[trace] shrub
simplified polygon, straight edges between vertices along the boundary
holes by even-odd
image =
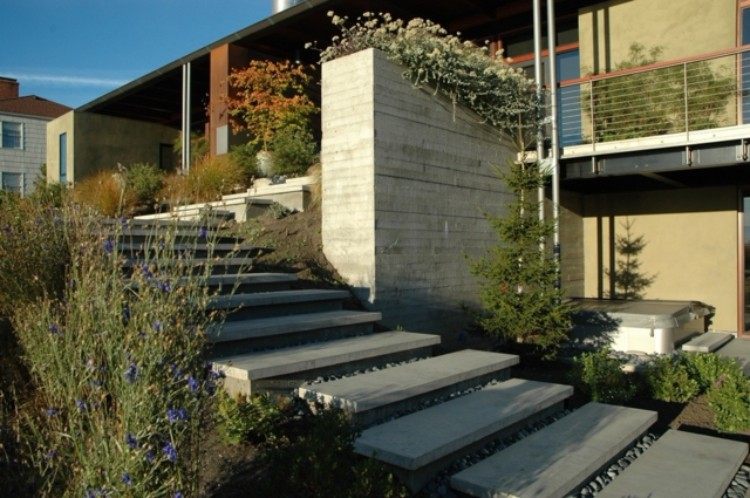
[[[205,202],[217,200],[224,194],[231,193],[238,187],[246,185],[245,173],[242,167],[237,164],[230,155],[222,155],[211,158],[207,156],[203,158],[194,165],[186,176],[178,174],[170,175],[164,179],[164,185],[158,197],[171,205],[196,202]]]
[[[268,439],[273,439],[275,430],[281,423],[283,419],[282,409],[276,404],[272,398],[266,395],[254,395],[249,400],[233,398],[221,389],[218,397],[216,423],[220,436],[226,443],[235,445],[250,439],[257,442],[263,442]]]
[[[194,164],[199,160],[209,154],[209,143],[205,135],[200,133],[191,133],[191,140],[190,161],[192,166]],[[182,143],[182,133],[180,132],[173,142],[173,150],[178,159],[178,164],[181,163]]]
[[[610,403],[621,403],[629,400],[635,395],[637,387],[628,376],[621,369],[622,361],[610,356],[610,351],[606,350],[584,353],[576,358],[572,375],[572,380],[581,391],[595,401]]]
[[[688,371],[690,378],[694,379],[698,384],[700,392],[705,392],[713,386],[716,381],[726,375],[733,376],[742,376],[741,369],[735,360],[731,358],[722,357],[716,354],[692,353],[684,353],[682,359]]]
[[[275,174],[280,175],[298,176],[303,174],[316,161],[316,150],[317,146],[312,134],[308,129],[296,126],[288,126],[278,131],[271,142],[270,147],[273,152],[274,165],[273,170]]]
[[[142,205],[152,205],[155,201],[157,195],[163,187],[164,181],[164,174],[159,168],[154,165],[146,163],[137,163],[128,167],[125,174],[125,181],[129,196]]]
[[[657,357],[646,371],[646,381],[654,398],[662,401],[683,403],[690,400],[700,392],[700,384],[690,376],[691,372],[681,355]]]
[[[720,374],[708,392],[709,405],[714,413],[716,426],[719,430],[732,432],[750,429],[750,380],[744,377],[738,366],[738,371],[731,373],[725,372]]]
[[[232,147],[229,153],[233,161],[244,170],[245,179],[248,183],[252,179],[259,176],[257,154],[259,150],[258,146],[250,142],[245,144]]]
[[[118,216],[126,210],[126,204],[128,200],[125,194],[125,187],[124,182],[120,174],[110,170],[103,170],[95,173],[76,183],[73,189],[73,196],[76,202],[77,202],[94,209],[104,216],[113,217]]]
[[[214,385],[201,360],[205,339],[207,293],[183,266],[157,267],[157,262],[174,255],[171,238],[154,242],[153,259],[136,269],[131,279],[123,274],[120,257],[111,238],[102,238],[104,227],[74,211],[65,211],[63,219],[72,256],[63,299],[46,298],[17,308],[12,321],[38,394],[38,403],[28,405],[22,415],[23,439],[31,460],[40,473],[40,494],[60,496],[92,496],[113,495],[156,497],[176,494],[195,495],[198,486],[199,446]]]

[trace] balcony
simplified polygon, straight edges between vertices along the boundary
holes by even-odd
[[[705,144],[732,142],[745,146],[743,139],[750,138],[750,44],[737,48],[675,61],[657,63],[562,82],[558,93],[558,117],[563,159],[572,159],[648,150],[699,146]]]

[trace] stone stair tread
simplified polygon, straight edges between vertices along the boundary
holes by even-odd
[[[255,284],[282,283],[295,283],[298,279],[296,274],[286,273],[269,273],[260,272],[256,273],[229,274],[219,275],[212,275],[199,281],[203,284],[207,286]]]
[[[251,267],[253,262],[252,258],[238,258],[214,257],[212,258],[204,258],[172,259],[167,258],[158,260],[150,259],[147,261],[150,263],[157,263],[158,266],[175,266],[180,265],[199,266],[203,266],[210,262],[214,266],[243,266]],[[124,267],[133,267],[141,265],[144,261],[135,259],[128,259],[123,263]]]
[[[480,376],[502,371],[518,363],[519,359],[514,355],[473,350],[464,350],[370,373],[298,388],[297,395],[302,398],[321,401],[325,404],[340,407],[354,413],[360,413],[419,396]]]
[[[334,366],[395,353],[433,346],[440,343],[440,336],[408,332],[393,331],[302,345],[298,346],[213,359],[214,368],[223,372],[229,377],[245,380],[254,380],[274,377]]]
[[[495,385],[488,386],[478,391],[365,430],[355,442],[355,451],[362,455],[371,457],[404,469],[416,470],[513,425],[571,396],[574,390],[571,386],[518,379],[511,379]]]
[[[734,335],[730,333],[714,332],[707,332],[692,339],[688,342],[682,345],[682,350],[690,352],[710,353],[715,351],[730,341],[734,339]]]
[[[170,245],[173,250],[178,251],[205,250],[209,247],[215,251],[242,251],[271,252],[272,248],[261,246],[257,246],[249,244],[229,243],[210,243],[204,240],[194,243],[178,243]],[[143,242],[121,242],[116,245],[121,249],[132,250],[142,249],[147,245]],[[151,248],[156,245],[150,244]]]
[[[471,496],[522,497],[546,498],[562,497],[574,490],[604,465],[623,451],[650,427],[657,419],[657,412],[591,402],[583,407],[488,458],[454,475],[451,479],[452,488]]]
[[[278,305],[286,304],[325,301],[344,300],[350,297],[349,292],[344,290],[298,289],[300,290],[286,290],[219,296],[212,297],[208,305],[208,309],[227,309]]]
[[[209,327],[207,331],[208,338],[213,342],[224,342],[265,337],[310,331],[322,328],[337,327],[366,323],[373,323],[379,321],[382,317],[381,313],[343,310],[331,311],[266,318],[252,319],[224,323],[219,325]]]
[[[670,498],[681,498],[691,496],[705,498],[720,498],[725,492],[748,453],[748,443],[674,430],[669,430],[597,495],[602,498],[628,497]]]

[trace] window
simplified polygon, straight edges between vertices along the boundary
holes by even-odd
[[[0,125],[2,129],[2,134],[0,143],[0,147],[4,148],[19,149],[23,149],[23,123],[4,121]]]
[[[21,194],[23,193],[23,175],[20,173],[10,173],[4,172],[0,173],[2,190],[16,193]]]
[[[67,184],[67,134],[62,132],[59,136],[59,183],[63,185]]]
[[[746,124],[750,123],[750,52],[743,52],[741,55],[741,89],[742,103],[741,110],[742,123]],[[750,7],[746,8],[742,8],[740,18],[741,27],[739,35],[739,39],[740,45],[750,44]]]

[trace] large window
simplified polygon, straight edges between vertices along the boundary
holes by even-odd
[[[0,183],[3,190],[20,194],[24,193],[23,192],[23,175],[20,173],[16,173],[0,172]]]
[[[63,185],[67,184],[67,134],[62,132],[59,136],[59,182]]]
[[[2,131],[0,139],[0,148],[19,149],[23,149],[23,125],[22,123],[7,121],[0,122],[0,127]]]
[[[741,111],[743,124],[750,124],[750,52],[743,52],[741,56],[741,88],[742,100]],[[750,44],[750,7],[741,8],[740,15],[740,26],[739,41],[740,45]]]

